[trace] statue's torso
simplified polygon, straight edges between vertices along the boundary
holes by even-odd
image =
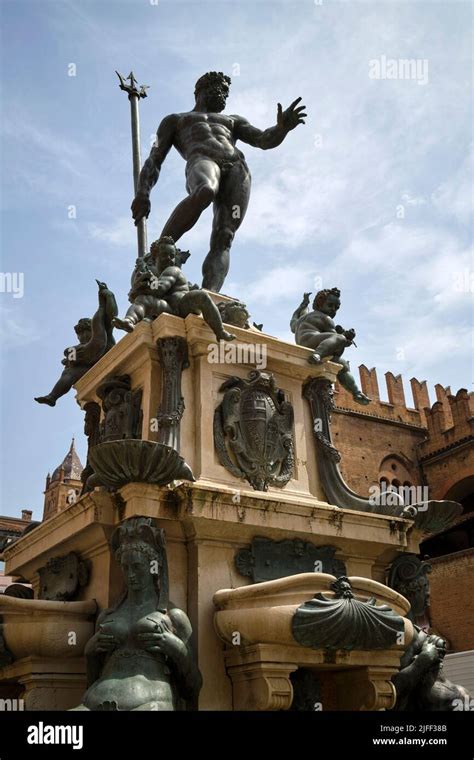
[[[242,152],[235,147],[234,127],[235,123],[235,117],[219,113],[203,113],[191,111],[186,113],[178,114],[178,118],[175,132],[174,145],[182,156],[190,163],[197,158],[208,158],[217,162],[241,160],[243,156]]]
[[[316,310],[300,317],[296,325],[295,332],[295,336],[296,342],[300,345],[313,347],[311,338],[322,333],[335,332],[335,326],[334,322],[329,316],[318,310]]]
[[[102,632],[112,634],[119,644],[108,658],[100,678],[89,688],[84,701],[86,706],[92,710],[101,709],[105,703],[115,702],[119,710],[133,710],[154,702],[159,710],[174,710],[174,700],[170,676],[171,672],[165,655],[147,652],[142,641],[138,638],[138,634],[154,632],[158,624],[164,620],[171,629],[172,624],[168,616],[156,610],[143,614],[137,620],[130,613],[129,607],[125,604],[107,615],[102,624]]]

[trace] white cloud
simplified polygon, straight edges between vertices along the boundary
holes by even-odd
[[[121,216],[106,224],[89,223],[87,226],[88,233],[92,239],[115,246],[131,248],[136,245],[137,235],[133,220],[130,216]]]
[[[313,277],[310,263],[305,267],[295,267],[295,264],[284,266],[277,266],[267,271],[257,272],[255,279],[246,289],[245,298],[251,301],[257,301],[261,304],[266,305],[286,299],[293,296],[300,298],[302,294],[307,288]]]
[[[16,315],[13,309],[6,306],[0,306],[0,339],[4,351],[13,348],[21,348],[39,340],[40,336],[39,330],[37,326],[21,316]]]
[[[473,149],[471,144],[470,152],[466,157],[457,170],[443,183],[433,192],[432,197],[433,203],[441,214],[446,217],[453,217],[463,224],[468,225],[473,220],[473,198],[474,174]]]

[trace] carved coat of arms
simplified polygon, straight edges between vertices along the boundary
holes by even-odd
[[[247,480],[255,490],[266,491],[269,485],[284,487],[292,477],[294,466],[293,410],[290,403],[286,401],[282,390],[277,388],[272,374],[252,370],[247,379],[236,377],[229,378],[219,389],[225,394],[214,415],[214,437],[216,450],[220,463],[236,477]]]

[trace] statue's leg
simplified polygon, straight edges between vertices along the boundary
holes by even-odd
[[[226,331],[224,328],[219,310],[210,297],[204,290],[191,290],[182,297],[179,303],[179,316],[184,317],[191,313],[201,314],[206,322],[211,328],[215,334],[218,340],[231,340],[235,339],[235,335]]]
[[[203,264],[203,287],[219,293],[229,269],[230,261],[230,249],[236,232],[243,220],[247,209],[250,195],[251,181],[250,172],[244,162],[238,161],[230,166],[223,174],[219,191],[214,204],[214,217],[209,252]]]
[[[128,332],[132,332],[136,324],[146,318],[151,319],[155,318],[164,312],[171,313],[171,309],[165,300],[157,298],[153,296],[142,295],[137,297],[128,309],[124,318],[122,319],[115,317],[112,321],[113,326]]]
[[[153,303],[148,307],[146,311],[145,318],[153,320],[155,319],[163,313],[167,313],[172,314],[172,310],[166,300],[159,298],[153,297]]]
[[[359,388],[353,376],[350,371],[349,362],[336,356],[333,357],[335,362],[343,365],[337,376],[340,383],[353,397],[356,402],[365,405],[370,403],[371,399],[366,396]]]
[[[194,226],[201,214],[214,200],[218,192],[221,173],[219,167],[214,161],[200,157],[186,167],[186,186],[189,194],[187,198],[180,202],[171,215],[163,228],[161,236],[171,236],[176,243],[183,234]]]
[[[317,344],[317,349],[310,359],[310,363],[320,363],[322,359],[329,356],[339,357],[348,343],[343,335],[335,333],[323,333],[322,336],[326,336]]]
[[[132,332],[136,324],[144,319],[145,315],[145,306],[137,299],[128,309],[124,318],[114,317],[111,325],[117,329],[123,330],[128,332]]]
[[[69,392],[75,382],[83,376],[87,370],[88,367],[81,366],[77,367],[68,367],[64,369],[59,379],[49,394],[45,396],[36,397],[35,400],[39,403],[51,406],[55,406],[57,400],[62,396]]]

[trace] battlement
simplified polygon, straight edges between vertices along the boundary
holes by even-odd
[[[420,444],[419,450],[420,458],[423,459],[457,444],[474,439],[474,394],[469,394],[466,389],[459,389],[455,396],[451,394],[449,387],[444,397],[443,394],[438,395],[438,399],[431,408],[425,409],[428,433],[428,439]]]
[[[336,405],[338,409],[357,412],[372,417],[381,418],[395,422],[423,428],[427,426],[425,409],[431,405],[426,381],[420,381],[413,377],[410,381],[415,407],[407,407],[405,396],[402,375],[395,376],[392,372],[385,373],[385,379],[388,401],[381,400],[380,396],[379,385],[376,368],[369,369],[364,365],[360,365],[359,372],[361,389],[372,401],[371,405],[365,406],[358,405],[349,393],[338,383],[336,387]]]
[[[358,405],[349,393],[337,383],[335,391],[336,410],[355,412],[369,417],[382,419],[426,429],[427,439],[420,446],[420,456],[425,457],[454,443],[470,437],[474,432],[474,394],[469,394],[466,389],[461,389],[453,396],[450,387],[444,387],[438,383],[435,387],[436,401],[431,405],[426,381],[420,381],[413,377],[410,382],[415,407],[407,407],[402,376],[389,372],[385,373],[388,401],[381,400],[376,368],[369,369],[363,364],[359,367],[360,385],[363,392],[372,399],[372,404],[365,406]]]

